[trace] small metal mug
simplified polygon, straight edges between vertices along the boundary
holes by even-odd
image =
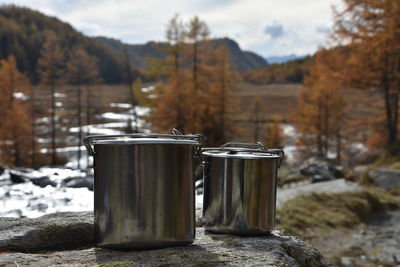
[[[204,226],[206,230],[219,233],[228,233],[242,235],[259,235],[267,233],[273,230],[275,226],[275,219],[277,179],[277,172],[284,155],[282,149],[266,149],[262,143],[253,144],[251,143],[227,143],[218,148],[203,148],[202,150],[204,169],[204,189],[203,212]]]

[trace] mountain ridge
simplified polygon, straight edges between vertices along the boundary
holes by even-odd
[[[93,39],[118,51],[121,53],[126,55],[134,66],[145,67],[145,57],[154,57],[160,59],[165,58],[165,53],[163,53],[161,48],[168,45],[166,42],[160,42],[150,41],[144,44],[127,44],[118,39],[101,36],[93,37]],[[253,70],[267,65],[267,61],[261,56],[253,52],[242,50],[236,41],[235,41],[226,37],[224,38],[220,38],[210,39],[213,50],[224,45],[227,49],[231,59],[231,63],[234,69],[241,72],[246,71]]]
[[[291,61],[302,59],[306,57],[307,57],[307,55],[303,55],[289,54],[291,55],[276,56],[272,56],[266,57],[268,64],[280,64],[285,63]]]

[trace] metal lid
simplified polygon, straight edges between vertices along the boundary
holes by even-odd
[[[202,148],[202,154],[206,156],[225,158],[248,159],[264,159],[268,158],[273,159],[279,159],[278,166],[279,167],[282,160],[284,156],[284,153],[282,149],[267,149],[261,142],[255,143],[246,143],[232,142],[228,142],[216,148]]]
[[[140,134],[142,133],[119,135],[98,135],[88,136],[83,139],[84,144],[88,151],[89,155],[96,155],[91,145],[125,145],[148,144],[177,144],[194,145],[200,147],[204,141],[205,137],[200,134],[196,134],[184,135],[175,129],[173,129],[172,134]]]
[[[226,151],[215,149],[217,150],[207,150],[207,148],[202,151],[203,155],[215,157],[227,158],[248,159],[258,159],[271,158],[278,159],[281,157],[278,155],[266,152],[256,151]]]
[[[187,139],[183,139],[163,138],[117,138],[119,139],[99,140],[94,140],[91,144],[98,145],[104,145],[108,144],[113,145],[126,145],[145,144],[182,144],[195,145],[199,145],[199,141]]]

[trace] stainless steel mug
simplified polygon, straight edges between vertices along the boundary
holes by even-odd
[[[249,143],[227,143],[218,148],[203,148],[202,150],[204,169],[204,189],[203,212],[204,226],[206,230],[219,233],[229,233],[243,235],[256,235],[268,233],[274,229],[275,223],[277,171],[283,158],[283,149],[266,149],[262,143],[253,144]]]
[[[127,135],[89,136],[84,139],[84,143],[90,155],[94,156],[94,211],[96,243],[100,246],[116,248],[129,248],[136,249],[155,248],[189,244],[194,241],[195,232],[194,173],[194,157],[200,148],[201,139],[200,135],[137,134]]]

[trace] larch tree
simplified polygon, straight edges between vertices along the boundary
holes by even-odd
[[[38,73],[41,85],[47,87],[50,91],[50,106],[51,150],[51,164],[56,166],[57,162],[57,156],[56,151],[57,147],[56,140],[57,123],[56,118],[56,91],[59,86],[63,83],[65,79],[65,75],[64,54],[59,46],[57,36],[52,32],[48,32],[47,39],[43,45],[38,63]]]
[[[75,86],[76,90],[76,115],[78,127],[78,131],[77,154],[77,168],[81,170],[81,163],[80,165],[81,155],[81,150],[83,134],[82,105],[82,100],[83,90],[87,91],[86,92],[86,110],[90,109],[90,102],[89,85],[90,85],[98,81],[99,71],[97,60],[93,57],[88,54],[82,47],[77,47],[72,50],[67,65],[67,76],[70,83]],[[86,112],[87,117],[88,112]]]
[[[137,108],[138,102],[133,88],[134,84],[134,80],[132,70],[132,65],[129,59],[129,53],[125,46],[123,50],[126,73],[127,87],[130,98],[130,102],[132,111],[132,118],[129,118],[125,130],[126,133],[139,133],[138,122]],[[135,127],[132,127],[132,122],[134,122]]]
[[[250,105],[249,112],[251,113],[249,114],[252,119],[250,121],[253,125],[253,141],[256,142],[260,141],[261,135],[261,126],[263,121],[262,120],[262,99],[259,95],[253,99],[253,100]]]
[[[344,69],[344,79],[350,87],[361,89],[369,89],[374,88],[380,91],[383,98],[385,110],[386,145],[386,149],[389,153],[393,154],[399,151],[398,138],[398,123],[400,80],[400,1],[396,0],[344,0],[344,9],[339,11],[335,10],[334,38],[349,48],[351,52],[349,59],[347,60]]]
[[[192,131],[207,134],[206,131],[210,122],[211,112],[210,102],[208,100],[210,85],[209,65],[207,61],[212,55],[212,51],[209,42],[209,37],[210,33],[207,24],[196,16],[194,16],[187,25],[185,42],[188,44],[185,55],[186,55],[186,64],[191,67],[191,71],[189,84],[187,85],[190,96],[187,100],[189,102],[188,107],[191,107],[187,111],[194,120],[191,120],[192,123],[190,127]]]
[[[28,101],[30,96],[30,84],[28,78],[18,71],[15,59],[12,55],[5,60],[0,60],[0,92],[2,96],[0,99],[0,112],[2,115],[2,119],[0,122],[0,162],[5,165],[12,166],[31,166],[33,162],[28,162],[31,158],[29,154],[34,152],[30,151],[32,139],[30,138],[32,132],[31,115],[31,108]]]
[[[305,87],[300,91],[298,99],[298,107],[293,117],[296,127],[299,132],[298,144],[303,155],[308,156],[316,155],[318,158],[326,160],[331,146],[332,140],[339,142],[336,146],[336,150],[339,158],[340,148],[340,134],[343,127],[346,103],[342,94],[343,85],[340,81],[340,70],[339,65],[342,60],[341,54],[334,50],[322,50],[317,52],[314,64],[309,75],[305,79]]]
[[[154,109],[149,119],[154,127],[163,131],[168,131],[175,128],[184,133],[190,133],[200,132],[208,136],[207,145],[218,145],[226,139],[226,132],[232,132],[233,126],[232,117],[233,109],[231,93],[234,87],[236,79],[231,69],[229,57],[224,48],[213,51],[208,39],[209,33],[207,25],[195,16],[187,25],[181,21],[177,15],[169,23],[167,29],[167,39],[168,45],[166,49],[167,56],[162,65],[158,64],[150,66],[152,71],[157,70],[156,74],[161,78],[155,89],[148,92],[138,92],[139,99],[146,95],[147,101],[139,100],[139,102],[148,102]]]
[[[177,14],[169,22],[167,26],[166,37],[168,45],[165,51],[168,57],[160,64],[155,64],[157,67],[152,66],[152,69],[157,70],[155,75],[159,76],[162,80],[151,93],[153,100],[147,101],[154,107],[154,111],[150,119],[157,128],[164,130],[168,130],[172,128],[176,128],[182,132],[186,132],[189,128],[190,117],[189,113],[191,110],[188,102],[189,98],[188,81],[188,72],[183,66],[184,58],[184,39],[186,34],[186,30],[183,23]]]
[[[237,112],[238,103],[232,96],[232,91],[235,89],[238,79],[233,70],[231,64],[227,48],[225,46],[221,46],[213,51],[211,57],[211,61],[206,67],[209,73],[209,87],[206,100],[210,105],[210,115],[208,119],[210,123],[204,132],[207,136],[209,140],[209,143],[216,144],[221,144],[227,141],[229,137],[232,137],[238,130],[234,123],[234,118]]]
[[[272,123],[269,127],[268,125],[267,131],[266,146],[269,148],[282,148],[284,139],[281,126],[281,118],[279,115],[275,115],[272,119]]]

